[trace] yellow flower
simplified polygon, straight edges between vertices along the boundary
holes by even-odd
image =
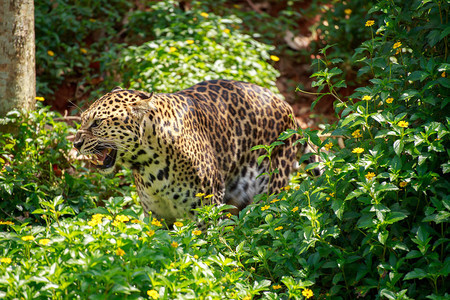
[[[206,196],[203,198],[208,199],[214,197],[214,194],[211,194]]]
[[[179,244],[177,242],[173,241],[171,244],[171,245],[173,248],[177,248]]]
[[[94,227],[100,224],[101,223],[101,219],[93,219],[89,221],[88,222],[87,224],[92,227]]]
[[[372,178],[376,176],[375,173],[371,172],[368,172],[365,176],[367,180],[371,180]]]
[[[446,76],[446,72],[444,71],[441,75],[441,77],[445,78]]]
[[[368,101],[372,99],[372,97],[368,95],[366,95],[362,97],[362,100]]]
[[[51,50],[49,50],[48,49],[47,54],[52,57],[53,56],[56,54]]]
[[[364,149],[359,147],[355,148],[354,148],[352,152],[353,153],[355,153],[360,154],[364,152]]]
[[[275,203],[281,200],[277,199],[274,199],[269,203]]]
[[[230,32],[231,31],[227,28],[223,30],[224,33],[229,34]]]
[[[280,227],[277,227],[273,230],[278,231],[283,229],[283,226],[278,226]]]
[[[397,42],[393,45],[393,49],[396,49],[402,46],[402,43],[401,42]]]
[[[11,258],[1,258],[0,261],[2,263],[10,264],[12,262]]]
[[[386,103],[390,104],[391,103],[392,103],[394,99],[391,97],[390,97],[386,99]]]
[[[350,9],[345,9],[344,12],[346,15],[350,15],[352,12],[352,10]]]
[[[96,22],[96,20],[92,18],[90,18],[89,21],[92,22]]]
[[[115,253],[117,254],[115,255],[122,256],[125,254],[125,251],[120,248],[118,248]]]
[[[203,193],[198,193],[194,196],[197,197],[202,197],[206,195]]]
[[[80,52],[84,54],[87,54],[88,51],[84,48],[80,48]]]
[[[251,296],[246,296],[241,300],[251,300],[252,299]]]
[[[326,197],[326,201],[329,201],[331,198],[330,197]]]
[[[271,287],[276,290],[278,289],[281,289],[282,288],[281,285],[275,285]]]
[[[195,258],[193,259],[198,259],[200,257],[197,255],[192,256]]]
[[[352,134],[353,138],[361,138],[362,136],[361,131],[360,133],[360,129],[355,130]]]
[[[330,193],[330,196],[333,197],[335,196],[335,193]]]
[[[375,24],[374,20],[368,20],[365,24],[366,27],[370,27],[374,25]]]
[[[312,290],[311,290],[307,288],[302,291],[302,295],[307,299],[311,298],[314,295]]]
[[[30,235],[26,236],[24,236],[20,238],[24,241],[30,241],[35,239],[34,236]]]
[[[173,224],[177,227],[182,227],[183,225],[183,223],[181,222],[176,222]]]
[[[169,53],[171,53],[177,51],[177,48],[172,46],[169,48]]]
[[[45,100],[45,98],[43,97],[35,97],[35,100],[40,101],[41,101],[41,102]]]
[[[48,244],[50,241],[50,239],[41,239],[40,241],[39,239],[39,244],[44,245],[44,246]]]
[[[190,40],[186,40],[186,43],[189,44],[194,44],[194,40],[188,39]]]
[[[231,219],[232,215],[231,213],[227,213],[226,215],[229,219],[230,217]]]
[[[407,186],[407,182],[403,182],[405,181],[401,182],[400,181],[399,185],[402,189],[403,188]]]
[[[153,299],[158,299],[159,297],[159,293],[155,290],[148,290],[147,293],[147,295]]]
[[[406,128],[409,126],[409,123],[405,121],[399,121],[397,124],[399,127]]]
[[[150,230],[145,233],[150,237],[152,237],[155,233],[155,231],[154,230]]]
[[[114,218],[118,221],[121,222],[125,223],[123,222],[128,222],[130,220],[128,216],[122,215],[118,215]]]
[[[274,55],[272,55],[271,54],[270,59],[276,62],[280,60],[280,58]]]
[[[295,207],[290,211],[294,212],[298,211],[299,208],[297,206]]]
[[[162,226],[161,222],[156,219],[153,219],[151,222],[151,224],[158,227],[162,227]]]
[[[132,219],[134,220],[131,220],[131,223],[137,224],[142,222],[141,221],[136,219]]]
[[[328,152],[333,146],[333,143],[332,142],[328,142],[330,143],[325,144],[325,147]]]
[[[209,14],[205,12],[203,12],[199,14],[201,15],[201,16],[205,18],[208,18]]]
[[[268,205],[264,205],[266,206],[261,207],[261,211],[264,211],[270,208],[270,206]]]
[[[203,232],[200,230],[194,230],[192,233],[197,236],[201,234]]]

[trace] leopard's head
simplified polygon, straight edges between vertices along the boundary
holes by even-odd
[[[93,162],[102,173],[106,174],[112,172],[117,162],[125,164],[138,148],[141,142],[141,125],[143,117],[147,111],[153,109],[151,101],[152,94],[131,90],[124,90],[119,87],[117,87],[97,100],[85,111],[81,114],[81,126],[76,135],[74,142],[74,146],[82,155],[92,155],[94,158]]]

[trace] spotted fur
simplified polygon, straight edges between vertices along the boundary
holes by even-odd
[[[112,165],[99,170],[104,173],[112,172],[116,162],[132,169],[140,201],[145,213],[151,212],[171,223],[179,218],[196,216],[194,209],[204,204],[230,204],[236,206],[237,212],[252,202],[253,196],[267,191],[268,177],[263,176],[256,179],[257,175],[268,171],[268,159],[258,166],[257,160],[264,150],[250,151],[254,145],[269,144],[275,141],[281,132],[296,127],[290,116],[293,112],[290,106],[267,89],[250,83],[224,80],[215,80],[202,82],[179,92],[168,94],[151,94],[144,92],[116,88],[93,103],[89,109],[82,114],[82,123],[73,145],[83,154],[95,154],[109,148],[115,150],[116,157]],[[274,176],[270,185],[270,192],[277,192],[288,183],[288,178],[296,159],[295,149],[291,145],[278,147],[272,155],[272,168],[280,170]],[[207,200],[195,196],[199,193],[215,195]],[[113,158],[107,160],[110,165]]]

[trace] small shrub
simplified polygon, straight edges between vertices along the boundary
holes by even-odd
[[[266,61],[271,59],[268,51],[273,48],[263,44],[242,33],[235,28],[241,21],[237,18],[232,16],[225,18],[196,9],[185,11],[181,9],[175,1],[165,1],[152,5],[150,12],[139,12],[139,18],[135,15],[130,17],[133,28],[138,27],[132,22],[138,22],[143,26],[142,22],[146,21],[145,28],[152,28],[154,35],[154,39],[139,46],[132,46],[125,48],[117,61],[118,68],[113,63],[111,69],[119,70],[120,76],[125,86],[135,89],[151,90],[157,92],[173,92],[190,86],[204,80],[223,78],[248,81],[270,88],[277,93],[275,82],[278,72]]]
[[[81,162],[70,158],[69,153],[73,146],[68,137],[74,134],[75,130],[62,120],[62,116],[55,112],[50,111],[48,107],[43,107],[39,104],[37,109],[31,112],[17,111],[10,112],[1,122],[13,122],[17,128],[17,134],[0,134],[0,198],[1,218],[16,216],[29,217],[30,213],[60,196],[67,200],[70,207],[77,213],[86,208],[91,207],[99,200],[110,198],[112,187],[117,187],[121,181],[122,172],[113,178],[106,178],[95,172],[90,172]],[[120,189],[115,191],[120,193]]]

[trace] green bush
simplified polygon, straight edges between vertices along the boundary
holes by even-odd
[[[154,39],[139,46],[131,46],[124,49],[116,63],[112,62],[109,69],[118,70],[118,75],[124,85],[131,88],[159,92],[173,92],[190,86],[204,80],[221,78],[248,81],[270,88],[277,93],[275,82],[278,72],[266,61],[271,59],[268,52],[272,47],[265,45],[234,29],[242,21],[232,16],[225,18],[193,8],[186,11],[181,9],[176,1],[164,1],[151,6],[148,12],[140,12],[130,15],[130,28],[152,28]]]
[[[73,146],[67,138],[75,133],[74,129],[64,122],[60,114],[50,111],[48,107],[43,107],[39,104],[37,109],[31,112],[13,111],[0,121],[14,124],[18,131],[13,134],[0,134],[0,198],[4,200],[0,202],[0,219],[7,217],[27,217],[35,210],[53,201],[59,202],[59,196],[64,198],[75,213],[92,206],[100,200],[109,198],[112,194],[111,189],[115,189],[122,182],[123,172],[112,178],[106,178],[95,172],[90,172],[82,162],[69,157],[69,153]],[[129,170],[124,172],[129,175]],[[126,193],[130,193],[127,187]],[[120,189],[114,192],[120,193]]]
[[[84,83],[89,82],[94,78],[98,79],[100,75],[95,65],[110,55],[110,51],[115,52],[115,47],[112,41],[117,41],[120,37],[119,32],[122,26],[123,17],[132,6],[131,2],[120,0],[107,1],[103,0],[89,1],[85,0],[77,1],[55,0],[57,1],[36,1],[35,10],[37,93],[46,97],[53,94],[58,85],[65,79],[82,78]]]

